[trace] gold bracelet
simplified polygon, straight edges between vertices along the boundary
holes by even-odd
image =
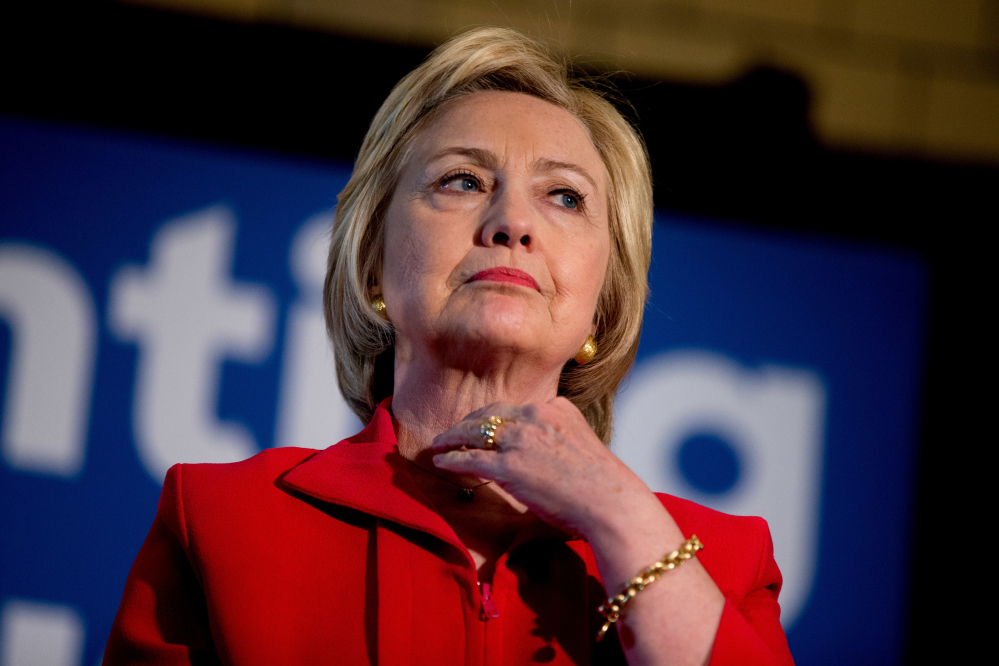
[[[599,642],[612,625],[622,617],[626,606],[638,593],[669,571],[679,566],[685,561],[693,557],[696,552],[704,548],[703,544],[699,541],[696,535],[692,535],[679,549],[668,554],[630,581],[621,593],[609,599],[599,606],[598,610],[605,620],[595,639]]]

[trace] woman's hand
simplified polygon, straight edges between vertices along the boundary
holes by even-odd
[[[590,543],[608,596],[618,593],[631,578],[680,545],[686,538],[658,499],[639,478],[608,450],[592,431],[581,413],[569,400],[560,397],[546,403],[518,406],[498,402],[472,413],[433,440],[434,462],[440,468],[490,479],[548,523],[584,538]],[[725,598],[695,557],[640,593],[618,625],[627,658],[630,664],[707,664]],[[506,419],[496,432],[496,448],[487,450],[479,429],[490,415]]]
[[[545,403],[516,406],[497,402],[472,413],[433,440],[434,464],[443,469],[490,479],[548,523],[591,541],[620,538],[629,531],[627,524],[650,514],[661,516],[665,511],[649,488],[603,444],[589,426],[581,412],[566,398],[558,397]],[[497,431],[495,449],[487,449],[479,428],[490,415],[505,419]]]

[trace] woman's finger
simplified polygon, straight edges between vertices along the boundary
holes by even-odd
[[[469,440],[462,434],[444,433],[435,437],[430,448],[433,453],[438,454],[461,449],[468,448]]]
[[[469,474],[489,479],[494,478],[496,459],[495,453],[477,449],[454,450],[434,455],[432,460],[435,467],[456,473]]]
[[[436,437],[430,447],[433,452],[440,453],[462,449],[477,450],[487,450],[494,451],[498,447],[488,447],[485,440],[481,436],[478,425],[474,431],[469,428],[453,429]]]
[[[474,416],[470,415],[443,433],[434,438],[431,448],[436,451],[443,451],[452,450],[463,446],[476,449],[484,449],[489,447],[482,432],[482,428],[492,416],[498,417],[501,421],[495,430],[495,440],[514,421],[516,408],[508,405],[496,404],[478,411],[479,415]]]

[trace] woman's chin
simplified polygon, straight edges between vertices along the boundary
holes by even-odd
[[[461,299],[445,310],[438,324],[438,332],[432,346],[453,362],[460,362],[462,358],[474,359],[475,364],[495,362],[503,364],[504,360],[520,356],[532,363],[542,362],[553,346],[551,318],[545,301],[537,295],[519,293],[515,290],[491,290],[474,294],[473,298]]]
[[[542,299],[515,292],[490,291],[486,293],[476,294],[475,298],[464,299],[444,312],[444,330],[457,337],[474,339],[483,344],[493,344],[504,346],[537,340],[546,323],[550,328],[550,318]]]
[[[477,357],[497,357],[511,355],[531,354],[544,348],[537,336],[532,336],[518,330],[513,331],[492,325],[452,331],[437,346],[444,349],[448,355],[463,354],[473,355]]]
[[[466,325],[453,328],[434,345],[452,364],[476,366],[495,364],[504,364],[512,359],[528,360],[532,363],[536,363],[545,356],[547,336],[529,327],[517,326],[504,326],[502,321],[493,321],[466,322]]]

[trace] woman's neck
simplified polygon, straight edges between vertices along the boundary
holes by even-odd
[[[395,369],[392,411],[395,422],[400,453],[411,460],[429,461],[429,456],[421,454],[432,445],[433,438],[452,427],[470,413],[487,405],[498,402],[517,404],[548,401],[556,397],[560,368],[545,372],[519,363],[503,368],[486,370],[449,367],[425,357],[403,362],[397,357]]]
[[[420,489],[427,496],[469,551],[481,580],[490,581],[498,557],[507,550],[521,528],[535,520],[525,506],[494,483],[482,485],[485,480],[471,475],[455,474],[435,467],[429,448],[437,435],[449,429],[473,411],[496,402],[519,404],[548,401],[556,396],[560,367],[546,375],[520,365],[493,372],[475,372],[446,367],[422,359],[416,362],[400,362],[397,355],[393,398],[391,406],[400,454],[414,463],[413,478]],[[472,502],[459,501],[455,483],[475,490]]]

